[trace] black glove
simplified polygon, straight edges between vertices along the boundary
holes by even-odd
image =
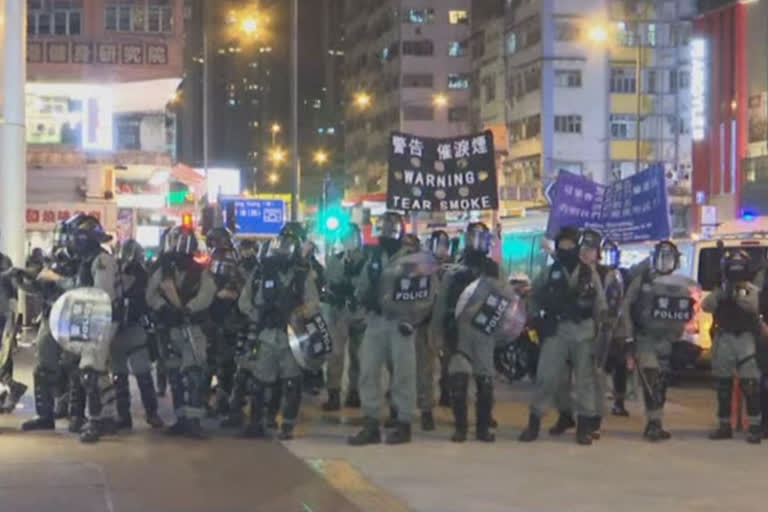
[[[406,337],[413,335],[414,331],[414,329],[412,325],[406,322],[401,322],[398,326],[398,327],[400,334]]]

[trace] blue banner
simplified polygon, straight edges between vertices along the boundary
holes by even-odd
[[[284,201],[280,200],[246,199],[236,198],[220,198],[220,204],[226,213],[228,203],[234,203],[236,234],[241,235],[278,235],[286,221],[286,206]]]
[[[600,231],[605,236],[619,243],[667,239],[670,233],[665,173],[662,165],[654,165],[646,170],[607,186],[596,183],[584,177],[561,170],[551,193],[553,201],[547,228],[547,235],[553,239],[562,227],[590,228]]]

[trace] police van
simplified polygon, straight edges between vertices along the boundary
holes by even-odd
[[[754,261],[765,261],[768,251],[768,232],[751,232],[724,235],[711,239],[679,239],[673,240],[680,252],[680,267],[677,273],[684,275],[698,282],[703,292],[702,297],[696,297],[697,303],[718,286],[720,278],[720,268],[722,252],[718,247],[718,241],[722,241],[725,249],[738,248],[746,251]],[[710,361],[712,314],[703,312],[697,304],[695,318],[687,328],[682,342],[693,345],[692,350],[686,350],[685,346],[678,347],[677,354],[699,354],[697,363],[706,363]],[[649,257],[656,242],[621,245],[621,266],[630,267]],[[694,363],[691,361],[678,361],[678,366],[687,366]]]

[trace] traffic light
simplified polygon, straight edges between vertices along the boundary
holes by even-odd
[[[345,232],[349,229],[350,217],[341,207],[331,207],[320,212],[318,222],[318,228],[324,237],[330,239],[337,239],[344,236]]]

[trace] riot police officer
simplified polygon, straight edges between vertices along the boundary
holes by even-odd
[[[11,260],[4,255],[0,254],[0,403],[0,414],[13,412],[17,404],[27,389],[26,385],[14,379],[14,368],[13,351],[15,347],[16,339],[20,326],[17,317],[17,305],[18,295],[14,277],[18,270],[12,268]],[[32,258],[28,258],[26,268],[23,272],[37,273],[42,265],[40,260],[40,268]]]
[[[713,372],[718,380],[717,391],[719,428],[709,436],[714,440],[729,439],[733,436],[730,420],[733,389],[733,377],[738,375],[742,393],[744,397],[749,423],[748,443],[759,444],[762,437],[759,383],[760,375],[756,359],[756,341],[759,330],[759,288],[751,282],[754,277],[751,259],[747,252],[739,249],[729,249],[724,252],[721,266],[723,283],[703,300],[701,309],[714,315],[715,336],[713,342]]]
[[[405,224],[401,214],[387,211],[378,220],[379,245],[373,249],[363,269],[356,293],[358,300],[366,310],[366,330],[361,347],[360,391],[364,421],[363,429],[348,440],[351,445],[358,446],[381,442],[381,437],[378,418],[381,404],[379,372],[388,363],[392,365],[391,392],[393,407],[397,412],[397,424],[386,440],[389,445],[411,442],[411,417],[416,406],[415,327],[426,320],[432,309],[436,287],[434,281],[437,265],[429,253],[411,253],[403,244]]]
[[[164,424],[158,413],[158,404],[155,387],[151,372],[152,366],[147,334],[144,328],[147,313],[146,294],[148,275],[144,267],[144,249],[135,240],[129,239],[120,244],[118,253],[119,275],[118,284],[123,299],[119,311],[119,319],[120,325],[111,348],[113,381],[115,388],[118,419],[117,429],[131,429],[133,425],[130,406],[131,400],[128,374],[132,373],[135,377],[146,416],[146,421],[153,429],[162,428]]]
[[[448,233],[443,230],[436,230],[430,235],[429,246],[430,250],[442,267],[438,274],[438,278],[442,279],[443,274],[446,267],[453,263],[454,259],[453,255],[454,251],[453,241]],[[434,350],[438,350],[438,356],[440,367],[439,390],[440,394],[438,400],[438,404],[443,407],[451,407],[448,373],[449,356],[444,350],[436,348],[444,346],[440,339],[434,339],[430,342]],[[430,328],[430,335],[438,337],[440,334]],[[420,382],[427,380],[419,375]],[[434,366],[431,371],[434,373]]]
[[[240,265],[240,271],[243,278],[249,276],[256,268],[259,264],[259,253],[260,249],[258,244],[256,241],[249,239],[240,240],[237,248],[238,250]]]
[[[238,309],[237,303],[244,278],[240,272],[240,264],[237,252],[232,248],[220,247],[213,250],[211,257],[210,269],[217,286],[217,291],[213,302],[210,307],[209,344],[214,349],[209,352],[209,357],[216,358],[211,362],[217,379],[216,400],[216,412],[223,415],[229,413],[229,399],[233,389],[235,369],[235,353],[243,322],[243,318]]]
[[[454,442],[464,442],[467,436],[468,426],[468,395],[470,376],[474,376],[476,387],[476,440],[488,442],[496,441],[492,429],[494,352],[495,346],[493,340],[482,334],[460,328],[457,307],[460,297],[469,284],[480,278],[500,279],[499,265],[489,257],[491,246],[491,232],[484,223],[469,223],[465,233],[465,247],[458,264],[450,267],[444,273],[435,305],[432,322],[433,328],[444,342],[444,349],[449,355],[448,369],[450,393],[455,424]]]
[[[96,287],[106,292],[113,304],[113,313],[118,312],[120,299],[116,285],[118,269],[115,259],[103,249],[102,244],[111,240],[97,219],[89,215],[77,214],[58,226],[56,235],[62,266],[45,268],[36,279],[63,291],[84,287]],[[108,372],[111,336],[104,343],[79,345],[80,352],[72,355],[79,358],[77,378],[71,381],[70,408],[79,409],[74,412],[70,427],[71,431],[80,431],[81,442],[97,442],[103,433],[114,431],[114,419],[110,408],[114,397],[101,395],[112,388]],[[40,328],[38,353],[39,357],[36,373],[36,385],[41,384],[39,417],[23,424],[23,430],[52,429],[53,425],[49,387],[61,352],[52,337],[47,323]],[[81,427],[83,400],[87,408],[88,416],[86,424]],[[112,336],[118,326],[115,321]]]
[[[648,440],[654,442],[667,440],[672,436],[662,426],[672,345],[680,339],[688,322],[693,318],[694,301],[691,297],[691,289],[697,287],[696,283],[685,277],[673,273],[679,268],[680,254],[675,244],[670,241],[661,241],[654,247],[650,267],[634,277],[626,292],[623,314],[628,337],[625,351],[630,361],[638,368],[643,389],[647,422],[643,435]]]
[[[160,315],[162,323],[169,329],[165,351],[166,364],[174,409],[177,420],[167,432],[171,435],[180,435],[196,438],[204,437],[200,421],[203,415],[204,401],[204,374],[206,367],[206,339],[201,327],[207,317],[207,313],[216,293],[216,285],[208,270],[194,259],[198,248],[198,242],[193,229],[188,226],[177,226],[170,230],[164,240],[164,248],[159,263],[159,268],[150,276],[146,296],[149,307]]]
[[[266,388],[274,385],[280,378],[284,397],[283,416],[279,437],[284,440],[292,439],[294,427],[298,418],[301,399],[302,370],[292,352],[289,342],[288,327],[293,318],[301,315],[304,308],[319,307],[319,298],[314,273],[302,252],[302,245],[306,238],[305,230],[297,223],[288,223],[282,230],[277,240],[271,245],[269,255],[262,261],[261,271],[251,275],[245,285],[238,301],[239,310],[248,317],[250,331],[246,344],[237,356],[237,382],[250,398],[250,416],[244,432],[245,437],[262,438],[267,435],[264,420]]]
[[[356,282],[360,277],[365,261],[362,244],[362,237],[359,227],[353,223],[349,223],[347,229],[341,231],[332,248],[332,253],[326,260],[326,275],[327,283],[326,292],[323,296],[323,309],[329,324],[334,332],[334,340],[333,352],[327,361],[327,379],[328,401],[321,406],[325,411],[335,411],[341,409],[341,391],[345,360],[349,361],[347,367],[348,384],[345,407],[360,407],[358,385],[360,368],[359,349],[365,329],[365,323],[363,313],[357,302],[355,295]]]
[[[629,413],[625,407],[625,399],[627,387],[628,371],[626,359],[623,355],[623,346],[617,341],[626,336],[622,329],[623,322],[616,315],[620,315],[626,289],[630,283],[629,277],[630,273],[621,267],[621,251],[619,247],[613,240],[605,239],[602,246],[600,271],[603,276],[610,316],[608,320],[607,331],[603,339],[607,346],[602,347],[603,351],[598,348],[598,364],[612,377],[613,385],[613,405],[611,411],[613,416],[628,417]],[[601,388],[600,392],[601,402],[603,394]]]
[[[594,347],[597,324],[607,307],[602,285],[596,266],[600,242],[599,236],[581,236],[578,230],[566,227],[561,230],[555,241],[555,262],[543,271],[534,281],[530,295],[528,309],[537,325],[537,330],[543,342],[538,366],[536,387],[530,407],[529,425],[520,436],[520,441],[529,442],[538,439],[541,418],[545,415],[563,387],[563,380],[567,378],[568,362],[573,366],[574,386],[578,406],[577,443],[585,445],[591,444],[594,419],[596,413],[594,367]]]

